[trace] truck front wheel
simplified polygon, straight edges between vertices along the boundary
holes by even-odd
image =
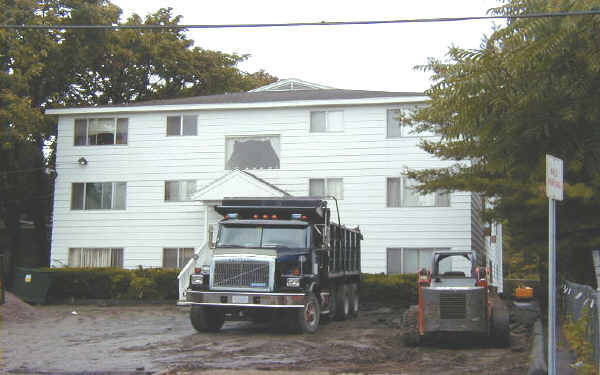
[[[358,285],[354,283],[349,286],[350,288],[349,298],[350,306],[350,314],[353,318],[354,317],[358,316],[359,310],[359,292]]]
[[[222,327],[224,323],[224,312],[219,309],[207,306],[193,305],[190,312],[190,318],[192,325],[197,331],[202,332],[214,332],[219,331]]]
[[[294,330],[300,333],[315,333],[319,327],[320,317],[320,306],[319,302],[313,293],[308,293],[305,302],[304,307],[293,312],[293,319],[292,323]]]

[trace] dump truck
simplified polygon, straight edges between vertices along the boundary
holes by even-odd
[[[190,319],[195,330],[203,332],[214,332],[220,330],[226,320],[285,321],[297,332],[310,333],[317,331],[322,315],[332,319],[343,320],[358,314],[361,262],[360,246],[362,238],[359,227],[351,228],[339,224],[339,208],[336,223],[331,221],[331,212],[324,198],[288,198],[227,198],[214,209],[224,217],[218,224],[218,233],[213,248],[209,268],[196,268],[190,276],[188,287],[185,292],[185,302],[178,305],[191,305]]]
[[[508,346],[510,337],[508,309],[491,284],[491,269],[480,263],[476,252],[437,251],[433,253],[431,270],[421,269],[418,273],[418,305],[412,306],[405,312],[404,321],[406,332],[404,338],[406,344],[412,346],[418,345],[425,341],[434,341],[436,337],[463,332],[486,337],[498,346]],[[463,264],[468,264],[469,272],[457,271],[447,265],[455,258]]]

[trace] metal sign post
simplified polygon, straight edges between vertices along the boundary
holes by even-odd
[[[546,194],[549,200],[549,247],[548,308],[548,375],[557,375],[556,353],[557,333],[557,326],[556,317],[557,313],[556,284],[556,200],[563,200],[563,160],[546,154]]]

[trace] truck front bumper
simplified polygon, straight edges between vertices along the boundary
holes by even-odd
[[[177,302],[177,306],[204,305],[216,306],[249,307],[291,308],[299,308],[304,307],[305,299],[305,294],[301,293],[263,293],[241,292],[222,292],[200,291],[187,290],[185,293],[186,300]]]

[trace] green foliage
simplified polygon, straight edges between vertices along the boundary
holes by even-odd
[[[388,275],[384,274],[361,274],[361,280],[360,297],[362,302],[370,302],[383,303],[393,305],[401,305],[406,306],[417,303],[418,296],[417,283],[417,274],[411,274]]]
[[[571,348],[576,353],[577,361],[583,363],[583,366],[577,368],[577,375],[592,375],[596,374],[595,368],[594,345],[590,338],[591,320],[592,318],[591,309],[587,307],[584,310],[583,316],[576,323],[570,315],[567,319],[567,322],[564,323],[563,330]]]
[[[176,299],[178,295],[177,270],[155,269],[144,269],[128,270],[117,268],[68,268],[50,268],[49,271],[53,272],[52,283],[48,293],[48,299],[56,301],[62,301],[70,298],[89,299]]]
[[[409,176],[421,182],[420,190],[426,192],[443,189],[458,191],[473,191],[495,199],[494,206],[486,212],[487,217],[504,221],[513,241],[514,248],[532,258],[525,262],[538,261],[538,270],[543,269],[547,244],[547,199],[545,195],[545,154],[551,154],[564,160],[565,200],[558,204],[560,249],[566,252],[563,271],[571,272],[571,279],[588,282],[592,279],[588,250],[600,246],[598,213],[600,208],[600,123],[600,50],[598,43],[600,16],[581,16],[526,19],[511,19],[506,26],[499,28],[475,50],[466,50],[456,47],[449,48],[448,61],[431,60],[420,68],[432,73],[434,84],[426,93],[431,99],[431,105],[421,111],[412,119],[417,129],[434,131],[441,135],[441,141],[422,141],[422,149],[444,160],[457,161],[449,168],[406,171]],[[599,8],[600,0],[512,0],[493,10],[492,14],[511,15],[544,12],[573,12]]]
[[[54,165],[54,154],[47,159],[43,149],[54,151],[57,131],[55,116],[44,116],[45,109],[66,106],[87,106],[125,103],[134,101],[244,91],[273,82],[277,79],[263,71],[249,73],[239,70],[238,64],[247,59],[247,55],[229,54],[195,47],[182,28],[154,30],[124,29],[112,30],[90,29],[15,29],[5,28],[0,30],[0,219],[5,221],[11,233],[10,249],[18,249],[18,222],[22,213],[27,213],[34,222],[37,232],[35,237],[41,249],[48,250],[48,225],[51,209],[52,180],[44,173],[45,167]],[[59,0],[0,0],[0,24],[61,25],[96,24],[129,25],[152,24],[177,25],[182,16],[173,16],[171,8],[161,9],[143,18],[135,14],[124,21],[120,21],[121,9],[106,0],[72,0],[67,2]],[[41,262],[49,265],[49,255],[45,253]],[[11,258],[18,259],[18,252]]]

